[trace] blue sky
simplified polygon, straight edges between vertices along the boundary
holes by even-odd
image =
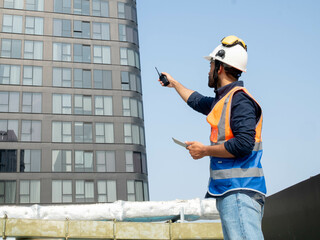
[[[243,39],[248,46],[249,57],[247,71],[241,78],[247,88],[262,106],[264,115],[263,136],[264,154],[262,160],[267,183],[268,196],[320,173],[320,158],[318,152],[320,145],[320,113],[319,100],[320,80],[319,74],[320,34],[320,1],[271,0],[267,1],[253,0],[240,1],[234,0],[211,0],[189,1],[167,0],[137,0],[143,92],[150,193],[151,200],[155,201],[180,199],[203,198],[206,191],[209,174],[209,157],[195,161],[189,156],[188,151],[172,142],[171,136],[184,141],[199,141],[208,145],[210,128],[204,115],[195,112],[184,103],[173,89],[164,88],[159,85],[154,67],[157,66],[160,71],[168,72],[177,80],[190,89],[196,90],[205,95],[213,96],[213,91],[207,87],[207,79],[210,64],[201,57],[209,54],[219,43],[222,38],[229,35],[236,35]]]

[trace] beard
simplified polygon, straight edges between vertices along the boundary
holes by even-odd
[[[218,77],[213,76],[215,75],[214,71],[212,75],[211,73],[208,77],[208,84],[209,88],[215,88],[216,84],[215,85],[215,81],[218,81]]]

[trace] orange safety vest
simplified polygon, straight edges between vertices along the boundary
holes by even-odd
[[[227,192],[235,190],[251,190],[266,194],[266,189],[264,176],[261,165],[262,147],[261,133],[262,127],[262,112],[260,118],[256,126],[255,143],[253,151],[248,155],[242,158],[224,158],[210,157],[210,170],[209,193],[214,196],[220,196]],[[247,90],[243,87],[234,87],[222,98],[217,102],[207,117],[207,121],[211,126],[211,134],[210,139],[212,145],[222,144],[234,137],[230,124],[232,99],[234,94],[239,91],[243,91],[255,101],[259,105]]]

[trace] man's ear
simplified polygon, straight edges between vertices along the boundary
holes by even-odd
[[[220,64],[218,72],[218,74],[220,74],[224,71],[223,64]]]

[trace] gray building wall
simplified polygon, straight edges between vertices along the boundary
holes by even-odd
[[[0,67],[11,65],[20,66],[19,83],[13,84],[4,82],[4,68],[0,72],[0,93],[19,92],[19,111],[0,110],[0,129],[7,122],[2,120],[18,120],[17,140],[0,140],[0,150],[17,150],[17,171],[6,170],[4,166],[0,173],[0,204],[39,203],[45,204],[51,203],[55,196],[64,193],[60,188],[56,194],[52,181],[58,180],[72,180],[72,203],[87,202],[110,201],[99,199],[99,195],[102,191],[98,189],[98,180],[116,181],[116,198],[111,200],[148,200],[148,180],[145,154],[144,125],[143,114],[136,115],[133,108],[129,109],[130,114],[124,114],[123,103],[123,97],[128,97],[142,103],[142,96],[139,64],[121,63],[121,48],[127,48],[139,54],[139,47],[137,42],[119,40],[119,24],[128,26],[132,29],[137,29],[137,23],[135,15],[136,2],[132,0],[70,0],[71,6],[71,13],[63,13],[55,12],[55,4],[60,4],[60,0],[43,0],[44,5],[43,10],[28,10],[27,2],[33,2],[37,4],[38,0],[0,0],[0,29],[1,42]],[[52,150],[71,150],[72,154],[71,172],[53,170]],[[41,160],[39,170],[31,170],[27,172],[21,172],[24,168],[20,168],[22,162],[21,152],[32,149],[41,151]],[[97,151],[113,151],[115,155],[115,169],[111,172],[97,172]],[[40,113],[27,112],[23,110],[23,94],[28,92],[37,93],[42,93],[42,104]],[[71,114],[56,114],[53,110],[53,94],[71,94]],[[54,141],[53,122],[71,122],[71,142]],[[35,66],[42,67],[42,85],[24,85],[24,66]],[[76,160],[75,151],[88,151],[93,153],[92,170],[76,172],[75,164]],[[113,123],[113,142],[103,143],[97,143],[96,136],[96,123]],[[53,86],[54,75],[53,68],[70,68],[72,73],[71,87]],[[76,142],[75,129],[75,122],[92,123],[92,142]],[[28,40],[39,41],[43,42],[43,54],[42,59],[25,59],[25,45]],[[107,96],[112,97],[112,115],[95,115],[95,96]],[[95,88],[94,81],[94,70],[110,70],[112,77],[112,87],[108,89]],[[53,60],[53,43],[66,43],[71,44],[71,61],[65,61]],[[74,87],[74,69],[83,69],[91,71],[91,87],[84,88]],[[41,121],[41,140],[23,140],[23,131],[29,131],[33,134],[34,129],[25,129],[25,120]],[[71,20],[71,37],[53,36],[54,28],[54,19],[60,19]],[[75,95],[82,95],[91,97],[91,114],[75,114]],[[25,34],[27,17],[38,17],[43,19],[43,35]],[[94,63],[94,49],[96,45],[110,47],[111,57],[110,55],[111,64]],[[21,40],[21,57],[17,58],[7,57],[4,52],[6,48],[4,39]],[[17,33],[6,30],[4,24],[5,15],[22,16],[22,33]],[[109,24],[110,39],[106,40],[93,39],[93,22],[105,23]],[[75,62],[74,44],[90,46],[91,62]],[[94,199],[85,196],[79,198],[80,193],[77,189],[77,180],[86,180],[94,183]],[[90,38],[76,38],[73,29],[75,21],[90,22]],[[108,17],[100,16],[92,16],[94,4],[104,4],[108,3]],[[128,72],[137,76],[138,88],[123,82],[121,72]],[[81,2],[85,6],[88,2],[90,7],[89,15],[73,14],[76,2]],[[131,141],[125,139],[125,124],[133,124],[139,127],[138,137],[132,129]],[[20,183],[26,180],[40,180],[40,189],[33,190],[38,186],[29,186],[29,190],[23,189],[26,185]],[[126,152],[137,153],[140,158],[134,160],[131,167]],[[37,201],[29,195],[29,199],[23,198],[23,194],[32,195],[32,191],[38,192],[40,190],[40,196]],[[119,16],[119,4],[124,3],[125,16]],[[9,98],[9,102],[14,100]],[[5,163],[5,159],[1,160]]]

